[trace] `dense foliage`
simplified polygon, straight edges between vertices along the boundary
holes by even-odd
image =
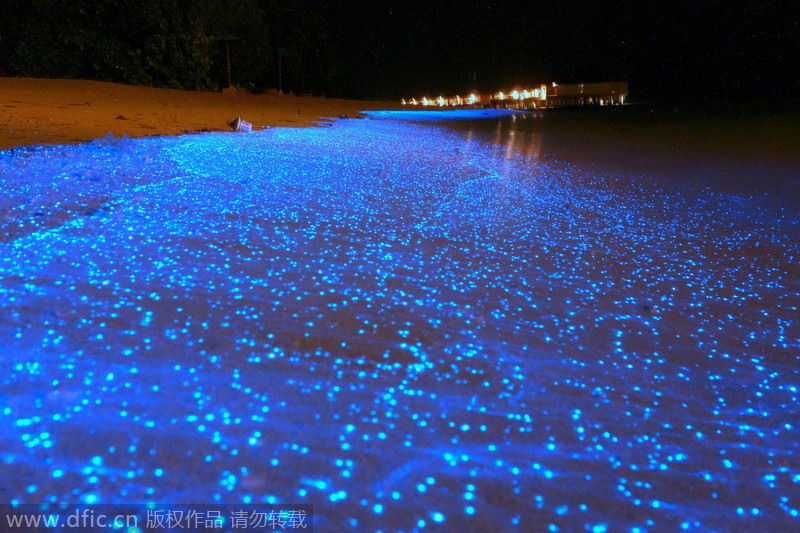
[[[189,89],[212,89],[227,86],[226,37],[235,37],[230,44],[233,83],[255,91],[276,87],[280,62],[284,90],[319,93],[326,90],[332,73],[326,27],[321,4],[310,1],[253,0],[79,0],[4,0],[0,5],[0,73],[39,77],[85,78]]]

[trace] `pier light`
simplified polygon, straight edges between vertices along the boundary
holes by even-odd
[[[475,94],[474,93],[469,95],[469,103],[471,104],[476,103],[478,99],[477,98]]]
[[[437,101],[440,107],[445,105],[446,104],[445,99],[441,96],[439,97],[438,97]]]
[[[541,87],[541,98],[542,100],[546,100],[547,96],[547,86],[544,84],[542,84]],[[555,82],[554,85],[555,87]]]
[[[511,95],[514,99],[519,99],[520,95],[520,93],[516,90],[512,92]]]
[[[412,98],[411,103],[413,105],[418,105],[418,103],[416,99],[414,98]]]
[[[498,95],[498,99],[501,100],[503,100],[505,97],[504,93],[501,91]]]
[[[402,99],[401,102],[402,105],[406,105],[407,103],[405,99]]]
[[[530,92],[528,90],[524,90],[522,94],[525,99],[526,99],[530,97]]]
[[[430,105],[430,101],[426,98],[428,97],[423,97],[422,102],[424,106],[426,106]]]

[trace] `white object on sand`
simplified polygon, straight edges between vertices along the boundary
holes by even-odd
[[[241,117],[237,117],[228,124],[232,127],[235,132],[252,132],[252,123],[245,121]]]

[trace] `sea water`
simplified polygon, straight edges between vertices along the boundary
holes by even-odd
[[[712,165],[642,167],[652,158],[612,142],[542,131],[533,112],[482,111],[438,114],[373,114],[365,120],[341,120],[331,127],[134,140],[109,138],[84,145],[23,148],[0,153],[0,303],[0,384],[0,490],[8,503],[311,503],[318,531],[599,531],[795,529],[800,511],[798,330],[798,212],[773,188],[727,188],[724,173]]]

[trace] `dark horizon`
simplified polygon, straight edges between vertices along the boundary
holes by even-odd
[[[369,79],[371,91],[386,96],[441,92],[489,91],[542,82],[571,83],[628,80],[634,100],[706,99],[783,98],[798,96],[798,64],[793,60],[800,33],[796,19],[786,13],[754,2],[709,2],[699,6],[695,2],[669,6],[625,0],[605,5],[576,2],[503,3],[499,5],[477,2],[413,2],[403,10],[378,6],[364,7],[344,15],[342,23],[368,33],[352,43],[350,54],[358,55],[364,41],[371,45],[361,52],[361,62],[373,61],[374,78]]]
[[[186,6],[177,0],[143,0],[129,8],[105,0],[72,3],[44,0],[36,4],[11,0],[4,5],[0,27],[0,74],[46,77],[80,77],[146,85],[218,89],[225,85],[224,52],[218,37],[235,33],[241,40],[233,44],[233,82],[258,93],[276,87],[279,62],[286,91],[345,97],[395,99],[413,96],[484,92],[548,82],[569,83],[612,81],[629,81],[631,101],[669,101],[768,100],[800,97],[800,69],[795,58],[800,28],[791,5],[772,7],[753,2],[683,2],[666,5],[623,0],[614,3],[586,5],[581,2],[431,2],[411,1],[395,6],[344,1],[309,0],[304,2],[207,0]]]

